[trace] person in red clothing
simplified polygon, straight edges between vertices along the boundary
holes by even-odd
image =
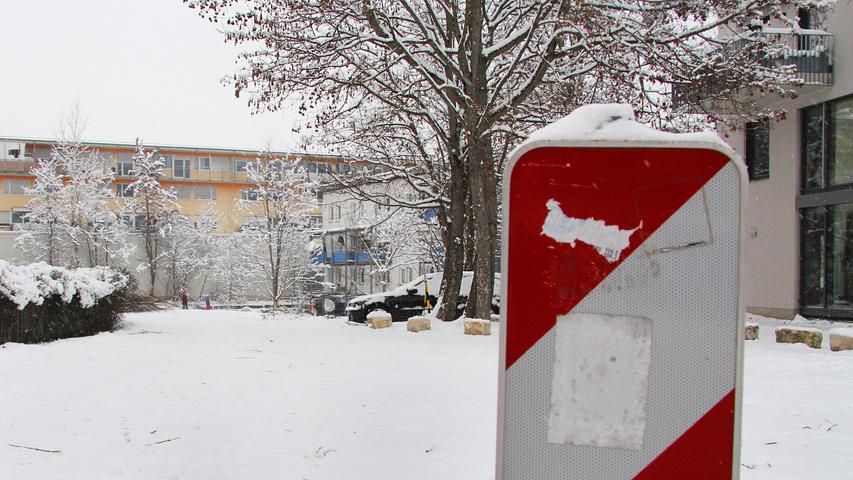
[[[182,291],[181,295],[181,299],[182,307],[184,310],[188,310],[188,303],[189,299],[188,294],[186,291]]]

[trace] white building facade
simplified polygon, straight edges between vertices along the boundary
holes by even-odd
[[[774,28],[771,34],[787,36],[792,49],[786,61],[797,65],[806,82],[795,98],[771,104],[786,111],[785,119],[752,122],[727,137],[727,141],[746,161],[750,177],[747,206],[746,281],[746,309],[753,313],[789,319],[799,313],[805,316],[853,320],[853,21],[853,4],[841,1],[828,14],[820,16],[801,11],[801,28],[785,32]]]
[[[412,199],[414,194],[400,181],[389,181],[359,187],[369,195],[358,195],[339,187],[331,186],[322,188],[319,196],[323,214],[322,229],[319,236],[322,240],[322,252],[315,255],[314,261],[323,264],[325,273],[324,295],[331,298],[340,306],[354,296],[387,291],[409,282],[423,274],[433,272],[442,267],[435,256],[425,255],[421,243],[417,239],[421,234],[425,216],[430,219],[429,210],[399,208],[396,201],[403,198]],[[408,222],[400,217],[407,217]]]

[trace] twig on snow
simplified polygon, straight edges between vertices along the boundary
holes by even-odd
[[[12,447],[33,450],[48,453],[62,453],[62,451],[60,450],[52,450],[33,447],[20,445],[11,444],[7,444]]]
[[[149,446],[157,445],[169,442],[180,439],[182,437],[173,437],[175,438],[171,438],[164,440],[160,441],[149,444],[146,445]]]

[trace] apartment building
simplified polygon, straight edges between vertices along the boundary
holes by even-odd
[[[799,10],[800,28],[765,28],[754,33],[784,40],[788,46],[778,63],[796,66],[804,83],[795,99],[764,98],[765,104],[786,110],[785,119],[748,122],[725,139],[745,160],[750,175],[747,205],[746,282],[746,309],[753,313],[789,318],[799,313],[804,316],[853,320],[853,22],[853,3],[837,2],[833,10],[825,14]]]
[[[376,244],[389,239],[378,239],[365,232],[368,227],[390,221],[388,217],[405,214],[394,206],[394,200],[412,196],[413,192],[400,180],[365,184],[361,188],[368,196],[355,195],[348,190],[334,185],[329,185],[321,189],[322,229],[318,233],[318,239],[322,241],[322,250],[315,255],[314,262],[325,265],[324,296],[333,300],[341,308],[350,297],[390,290],[413,280],[423,274],[433,272],[439,268],[432,259],[423,254],[423,249],[411,245],[395,250],[391,257],[386,257],[384,245]],[[434,216],[432,211],[427,210],[421,214],[429,219]],[[408,233],[412,236],[418,235],[414,228]]]
[[[184,215],[194,218],[213,212],[217,217],[217,229],[221,232],[234,231],[252,219],[244,218],[234,205],[239,198],[250,199],[254,191],[246,173],[246,165],[257,158],[259,152],[250,150],[167,145],[146,145],[146,150],[154,150],[165,162],[164,178],[160,182],[167,188],[173,188]],[[31,169],[36,166],[39,159],[49,159],[54,142],[48,139],[0,138],[0,230],[14,230],[22,225],[30,197],[25,194],[25,188],[32,186]],[[116,176],[112,187],[116,197],[131,196],[129,186],[133,180],[131,174],[135,145],[131,143],[84,143],[87,147],[98,154],[103,161],[104,167],[112,170]],[[354,166],[335,156],[276,151],[271,154],[277,157],[299,158],[312,180],[329,181],[333,172],[341,174],[349,172]],[[322,226],[322,214],[319,208],[314,217],[316,227]]]

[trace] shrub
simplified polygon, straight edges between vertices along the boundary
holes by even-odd
[[[84,336],[112,330],[118,326],[128,291],[128,276],[105,267],[85,268],[70,270],[41,263],[22,266],[14,266],[0,259],[0,344],[7,342],[36,343],[65,338]]]

